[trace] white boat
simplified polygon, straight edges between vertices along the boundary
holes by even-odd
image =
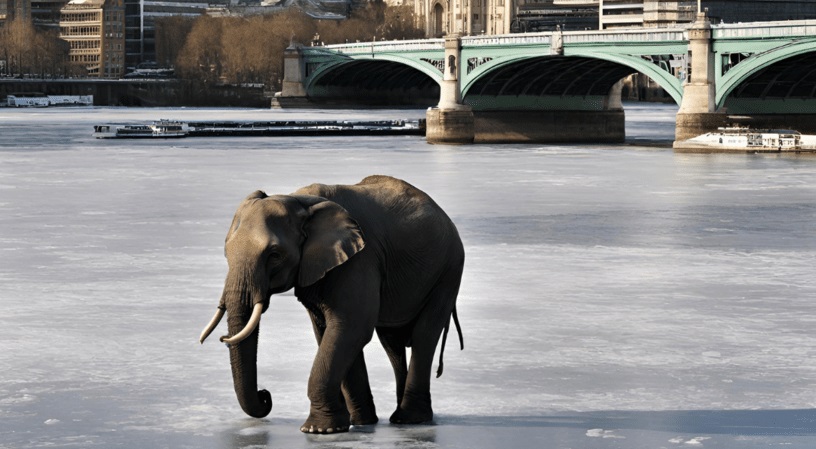
[[[7,95],[7,106],[12,107],[47,107],[51,104],[47,95],[35,93],[25,93],[23,94],[15,94]]]
[[[93,106],[93,95],[48,95],[49,105],[52,106]]]
[[[113,124],[95,125],[93,136],[97,138],[175,138],[186,137],[189,133],[189,127],[187,123],[176,121],[163,119],[149,124]]]
[[[816,135],[804,135],[797,131],[784,129],[754,129],[743,126],[730,126],[728,127],[721,127],[715,132],[706,133],[689,139],[674,142],[674,149],[679,151],[700,152],[732,152],[755,153],[782,152],[816,152]]]
[[[172,78],[175,76],[175,72],[173,68],[161,68],[154,62],[144,62],[131,69],[133,70],[124,76],[125,79],[145,79],[168,78]]]
[[[47,95],[40,93],[18,93],[7,95],[6,106],[11,107],[38,107],[61,106],[93,106],[93,95]]]

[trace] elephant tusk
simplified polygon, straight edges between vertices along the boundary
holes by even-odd
[[[203,344],[204,340],[208,337],[217,326],[225,314],[225,310],[224,310],[219,307],[213,317],[209,323],[202,332],[200,338],[200,343]]]
[[[257,303],[254,307],[250,318],[244,329],[237,334],[231,337],[221,337],[220,341],[228,345],[234,345],[239,343],[249,336],[257,327],[260,321],[263,308],[263,304]]]

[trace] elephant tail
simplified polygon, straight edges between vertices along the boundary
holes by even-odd
[[[443,369],[443,357],[447,336],[449,330],[450,320],[449,320],[444,329],[442,341],[442,345],[440,351],[440,355],[438,368],[436,377],[438,378],[442,375]],[[460,350],[464,349],[463,337],[455,305],[454,306],[452,313],[453,320],[459,337],[460,346]]]

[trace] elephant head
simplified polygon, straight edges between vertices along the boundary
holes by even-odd
[[[240,405],[247,414],[254,417],[264,417],[272,410],[271,394],[265,390],[257,391],[257,352],[258,332],[261,316],[268,308],[271,295],[286,291],[296,286],[304,287],[316,283],[331,269],[343,263],[364,247],[363,233],[354,219],[338,204],[320,197],[303,195],[291,196],[267,196],[264,192],[256,191],[245,199],[238,208],[226,237],[225,252],[229,268],[224,288],[216,314],[201,334],[201,344],[218,324],[225,312],[228,318],[229,337],[225,336],[220,339],[229,346],[235,391]]]

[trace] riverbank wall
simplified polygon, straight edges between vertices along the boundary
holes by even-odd
[[[169,79],[112,80],[41,79],[0,79],[0,99],[14,93],[33,92],[49,95],[93,95],[95,106],[126,106],[159,107],[187,106],[200,107],[245,107],[268,108],[270,104],[270,95],[261,84],[245,85],[227,85],[207,86],[183,80]]]

